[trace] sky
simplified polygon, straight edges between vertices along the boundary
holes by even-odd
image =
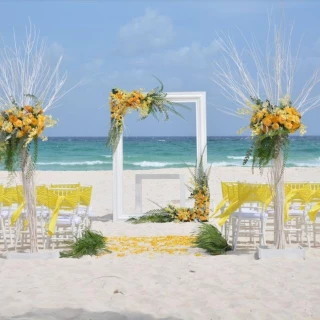
[[[81,82],[61,100],[51,114],[60,121],[55,128],[47,130],[46,134],[50,136],[106,136],[109,128],[109,114],[108,99],[110,90],[114,87],[130,90],[142,88],[149,90],[158,85],[155,76],[163,81],[166,91],[205,91],[207,95],[207,131],[209,136],[225,136],[237,135],[237,130],[246,124],[246,120],[234,118],[218,110],[217,106],[237,108],[225,99],[217,86],[211,79],[213,75],[213,63],[222,57],[216,42],[216,34],[222,32],[232,35],[240,50],[244,45],[242,34],[249,38],[254,35],[264,47],[268,28],[267,18],[271,11],[276,18],[284,11],[288,22],[294,22],[293,46],[298,46],[302,38],[297,74],[297,83],[302,86],[315,69],[320,68],[320,22],[319,18],[320,2],[316,1],[222,1],[184,1],[180,0],[144,1],[125,0],[75,1],[26,1],[20,0],[0,1],[1,18],[0,23],[0,36],[7,43],[12,42],[14,28],[17,41],[22,44],[29,18],[47,41],[47,55],[51,62],[63,55],[62,71],[67,71],[68,79],[65,88],[68,89]],[[139,122],[137,113],[128,115],[125,120],[126,130],[125,134],[131,136],[195,136],[195,106],[190,105],[190,110],[182,110],[184,120],[173,115],[167,123],[150,118]],[[320,135],[320,108],[308,113],[303,119],[308,128],[308,135]],[[320,95],[320,85],[316,90]]]

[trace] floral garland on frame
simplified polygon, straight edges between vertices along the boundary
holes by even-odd
[[[301,122],[301,115],[292,104],[288,95],[279,100],[279,106],[273,105],[267,100],[263,103],[261,99],[251,97],[252,102],[247,105],[251,107],[251,112],[246,109],[239,109],[238,114],[251,114],[251,119],[249,127],[251,130],[253,142],[251,146],[247,152],[243,162],[244,166],[248,161],[252,155],[252,168],[258,166],[261,170],[270,163],[270,161],[277,158],[281,151],[283,152],[284,160],[283,167],[284,167],[288,152],[289,144],[289,135],[294,133],[300,129],[300,134],[302,135],[306,132],[306,128]],[[240,132],[244,130],[241,128]]]
[[[159,79],[160,86],[144,94],[142,89],[129,92],[116,88],[112,89],[109,100],[111,116],[111,124],[108,136],[107,146],[111,147],[113,154],[116,150],[123,130],[123,122],[126,114],[134,110],[140,112],[140,120],[144,120],[151,114],[159,121],[158,114],[162,114],[165,121],[169,119],[169,114],[170,112],[182,117],[180,113],[176,111],[175,106],[187,107],[181,104],[171,102],[166,98],[167,94],[163,90],[163,85]]]

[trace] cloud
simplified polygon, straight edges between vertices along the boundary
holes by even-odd
[[[146,9],[144,15],[133,19],[130,23],[122,26],[118,34],[118,40],[117,51],[127,55],[138,54],[147,51],[149,52],[161,48],[163,48],[170,44],[174,38],[175,34],[173,25],[170,17],[159,14],[156,10]]]
[[[163,52],[158,52],[144,57],[140,57],[133,59],[132,63],[137,66],[142,67],[149,67],[153,65],[158,65],[188,68],[189,69],[201,70],[207,68],[211,61],[213,56],[219,51],[219,44],[215,41],[213,41],[207,45],[202,45],[198,42],[194,42],[189,45],[179,47],[181,48],[167,50]]]

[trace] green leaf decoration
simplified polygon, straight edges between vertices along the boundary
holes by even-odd
[[[107,247],[107,241],[105,237],[100,232],[96,232],[88,229],[86,229],[83,233],[81,237],[77,238],[75,242],[71,244],[70,250],[60,252],[60,258],[80,258],[85,255],[96,256],[102,254],[111,252]]]
[[[215,255],[225,254],[227,251],[231,251],[232,247],[230,246],[217,228],[212,225],[208,223],[201,223],[197,233],[195,233],[196,238],[194,242],[195,247],[201,248],[201,249],[205,250],[208,254]]]

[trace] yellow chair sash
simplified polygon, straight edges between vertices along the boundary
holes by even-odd
[[[79,190],[69,191],[67,192],[63,195],[56,194],[54,190],[52,190],[48,189],[49,203],[53,203],[52,202],[53,199],[55,203],[55,206],[52,212],[50,221],[48,227],[48,235],[51,236],[54,234],[58,217],[61,208],[62,209],[68,210],[72,210],[76,209],[79,201]]]
[[[56,206],[52,213],[50,221],[48,227],[48,235],[51,236],[54,234],[58,217],[61,205],[64,200],[65,200],[65,196],[58,196],[57,203],[56,201]]]
[[[308,213],[309,217],[312,222],[315,222],[316,221],[316,217],[318,213],[320,210],[320,203],[315,204],[313,207],[312,207]]]
[[[218,224],[221,226],[225,223],[231,214],[241,207],[244,203],[255,202],[261,203],[265,205],[265,206],[269,206],[272,200],[272,196],[270,188],[268,185],[257,185],[253,184],[239,183],[237,188],[231,188],[231,198],[229,193],[229,197],[230,205],[226,209],[219,217]]]
[[[25,202],[24,202],[22,203],[21,203],[19,207],[14,211],[11,217],[11,226],[14,226],[19,218],[24,208],[25,204]]]

